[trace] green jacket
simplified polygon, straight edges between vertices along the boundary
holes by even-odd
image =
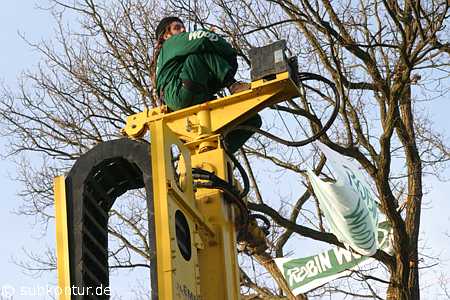
[[[186,77],[197,77],[195,78],[183,78],[182,74],[183,64],[187,56],[192,54],[211,53],[215,53],[222,57],[226,61],[237,55],[236,50],[224,39],[215,33],[210,31],[202,30],[191,32],[186,32],[175,35],[165,41],[158,57],[156,73],[157,73],[157,89],[158,93],[167,86],[176,81],[181,77],[183,79],[188,79],[201,84],[215,85],[220,86],[221,82],[211,82],[211,74],[205,74],[202,72],[194,72],[197,70],[188,70]],[[221,62],[214,78],[219,78],[223,79],[230,68],[228,64]]]

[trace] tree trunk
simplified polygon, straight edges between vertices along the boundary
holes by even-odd
[[[410,260],[410,262],[405,262],[405,261],[398,263],[395,272],[391,276],[390,283],[387,291],[387,295],[386,299],[391,300],[420,300],[419,275],[416,260]]]

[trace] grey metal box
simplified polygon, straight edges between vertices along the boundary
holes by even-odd
[[[294,80],[296,78],[298,66],[296,57],[291,58],[287,58],[286,53],[286,40],[280,40],[271,44],[261,47],[250,49],[249,54],[251,62],[251,79],[253,81],[274,76],[279,73],[289,71]]]

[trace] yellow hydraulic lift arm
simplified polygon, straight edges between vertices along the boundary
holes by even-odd
[[[165,122],[170,129],[181,138],[192,141],[199,138],[203,133],[210,134],[214,133],[219,134],[228,128],[232,127],[240,123],[245,119],[263,109],[276,103],[299,96],[299,90],[288,71],[282,73],[276,74],[274,79],[268,80],[263,79],[252,82],[250,90],[208,102],[170,113],[163,113],[165,107],[160,107],[150,110],[146,110],[140,113],[128,117],[123,133],[128,136],[134,138],[139,138],[143,136],[148,128],[149,123],[164,119]]]

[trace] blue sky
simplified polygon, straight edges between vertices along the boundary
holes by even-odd
[[[13,288],[15,293],[14,299],[22,300],[35,299],[51,299],[44,290],[47,286],[54,287],[56,282],[56,272],[47,272],[38,277],[30,277],[14,262],[27,261],[24,250],[38,254],[44,253],[47,248],[54,248],[55,243],[54,238],[55,229],[51,221],[47,231],[42,232],[42,226],[35,226],[35,221],[33,217],[21,216],[13,212],[19,208],[21,201],[17,194],[22,187],[13,180],[16,170],[12,160],[0,160],[0,189],[3,195],[0,213],[0,231],[1,235],[0,250],[0,300],[9,289]],[[50,39],[54,36],[55,21],[49,12],[38,8],[47,6],[47,0],[33,1],[5,1],[0,12],[0,28],[2,28],[0,36],[0,82],[14,89],[17,85],[17,79],[21,72],[28,69],[35,69],[40,59],[39,53],[32,50],[20,36],[24,36],[29,42],[37,42]],[[125,299],[131,299],[134,291],[145,285],[148,275],[139,271],[121,271],[119,275],[111,275],[111,283],[114,291]],[[7,138],[3,137],[0,141],[0,146],[4,149],[0,153],[6,153]]]
[[[10,285],[16,288],[20,286],[33,286],[55,282],[55,277],[51,275],[35,279],[23,274],[21,269],[13,263],[13,258],[20,260],[24,258],[23,249],[40,251],[53,243],[53,236],[41,236],[33,227],[33,219],[18,215],[13,213],[21,203],[16,195],[20,187],[12,178],[15,172],[15,166],[9,161],[0,161],[0,187],[3,195],[0,213],[0,229],[2,242],[0,244],[0,288],[6,285]],[[38,57],[37,53],[32,51],[18,35],[19,31],[26,34],[27,38],[37,40],[51,36],[52,22],[47,12],[34,9],[34,1],[3,1],[0,13],[0,25],[2,29],[0,36],[0,80],[4,83],[13,87],[20,72],[27,68],[31,68],[36,65]],[[13,299],[35,299],[37,298],[21,296]],[[4,137],[0,142],[1,147],[5,146],[6,141]],[[5,153],[5,149],[0,152]]]
[[[0,230],[2,242],[0,242],[0,291],[3,286],[10,285],[17,289],[21,287],[45,286],[56,282],[55,274],[48,274],[38,278],[32,278],[22,273],[21,269],[13,263],[13,257],[19,260],[25,258],[22,249],[42,251],[48,246],[52,247],[54,240],[53,236],[54,228],[49,228],[48,233],[43,236],[33,226],[33,218],[17,215],[12,212],[19,207],[21,202],[17,195],[21,188],[13,179],[16,167],[9,161],[0,161],[0,188],[3,194],[0,215]],[[0,81],[14,88],[17,77],[22,70],[35,67],[39,59],[38,53],[32,51],[19,36],[18,32],[23,33],[29,40],[34,41],[51,38],[54,25],[53,18],[45,11],[36,9],[36,1],[3,1],[0,13],[0,28],[2,28],[0,36]],[[435,283],[437,273],[444,272],[450,277],[450,254],[448,250],[450,239],[445,233],[450,234],[450,203],[449,199],[450,189],[450,183],[438,181],[432,178],[426,178],[425,183],[431,192],[425,197],[425,207],[422,219],[422,239],[429,254],[440,255],[442,259],[442,265],[431,272],[425,271],[421,283],[431,284]],[[429,111],[438,129],[445,131],[448,125],[448,114],[450,107],[447,99],[440,99],[430,103]],[[318,253],[320,249],[302,245],[301,255],[307,256]],[[262,181],[271,182],[270,178],[275,175],[261,173],[259,177]],[[273,185],[260,185],[266,194],[273,192]],[[13,299],[50,299],[47,297],[32,297],[18,296]],[[5,146],[6,141],[4,137],[0,142],[1,147]],[[41,0],[39,5],[44,5],[47,1]],[[297,239],[300,243],[305,243],[305,239]],[[431,295],[436,295],[440,291],[434,291]],[[446,174],[449,179],[450,174],[447,170]]]

